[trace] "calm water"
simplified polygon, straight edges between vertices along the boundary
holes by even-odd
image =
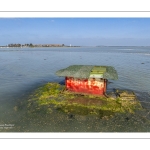
[[[67,47],[69,48],[0,48],[0,131],[3,132],[45,132],[107,132],[116,131],[120,132],[129,131],[150,131],[149,115],[150,103],[150,47],[79,47],[73,48]],[[67,115],[56,112],[49,116],[36,116],[32,119],[26,115],[26,108],[22,108],[22,110],[16,112],[13,108],[19,102],[26,101],[30,93],[38,87],[48,82],[54,81],[55,82],[62,82],[63,78],[55,76],[56,71],[74,64],[89,65],[105,65],[114,66],[118,73],[119,79],[111,82],[108,86],[108,91],[110,91],[114,88],[131,90],[136,93],[146,111],[140,113],[140,118],[137,114],[133,116],[130,116],[129,122],[124,119],[120,120],[121,116],[117,116],[110,121],[104,120],[97,118],[92,118],[89,116],[77,116],[73,119],[68,119]],[[11,130],[5,127],[7,126],[13,126]],[[146,117],[146,121],[142,121],[142,117]],[[136,123],[137,128],[134,127]]]

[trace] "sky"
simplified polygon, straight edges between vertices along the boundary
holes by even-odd
[[[0,18],[0,46],[4,46],[13,43],[17,43],[24,44],[28,43],[37,44],[62,44],[76,46],[150,46],[150,18]]]

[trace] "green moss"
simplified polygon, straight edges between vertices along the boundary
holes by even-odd
[[[139,101],[123,100],[120,98],[113,99],[104,97],[103,96],[85,95],[76,94],[65,90],[65,86],[61,85],[57,83],[47,83],[47,84],[37,89],[32,95],[28,101],[28,109],[29,113],[42,113],[46,114],[51,113],[55,110],[64,112],[69,114],[70,113],[82,115],[97,115],[101,117],[106,116],[110,116],[116,113],[127,113],[125,112],[133,113],[138,109],[142,109],[141,105],[140,105]]]

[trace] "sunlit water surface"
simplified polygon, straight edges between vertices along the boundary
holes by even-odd
[[[150,47],[69,47],[63,48],[0,48],[0,131],[3,132],[109,132],[113,131],[118,132],[150,131],[149,115],[150,103]],[[32,118],[26,115],[26,107],[22,108],[22,110],[16,111],[14,109],[18,102],[27,101],[29,94],[42,85],[48,82],[62,82],[64,78],[55,76],[55,72],[58,70],[75,64],[78,65],[106,65],[115,67],[118,74],[118,80],[112,80],[108,86],[107,91],[111,91],[114,89],[125,89],[134,91],[138,97],[146,111],[139,114],[142,118],[146,117],[146,121],[140,121],[143,120],[137,114],[133,116],[128,116],[129,120],[124,116],[117,116],[110,120],[91,117],[92,116],[81,116],[77,115],[71,119],[65,114],[55,111],[50,116],[36,116]],[[11,130],[5,126],[12,126]]]

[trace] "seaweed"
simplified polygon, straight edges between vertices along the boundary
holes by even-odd
[[[48,114],[53,112],[54,111],[59,111],[63,113],[71,114],[84,115],[96,115],[100,117],[101,118],[105,116],[111,116],[115,114],[116,113],[132,113],[132,114],[137,110],[139,110],[143,108],[138,100],[128,100],[126,99],[122,100],[122,97],[117,97],[112,99],[111,97],[100,96],[79,94],[71,92],[65,89],[65,86],[57,83],[48,83],[43,86],[34,91],[34,92],[30,97],[28,101],[28,112],[31,113],[41,113]]]

